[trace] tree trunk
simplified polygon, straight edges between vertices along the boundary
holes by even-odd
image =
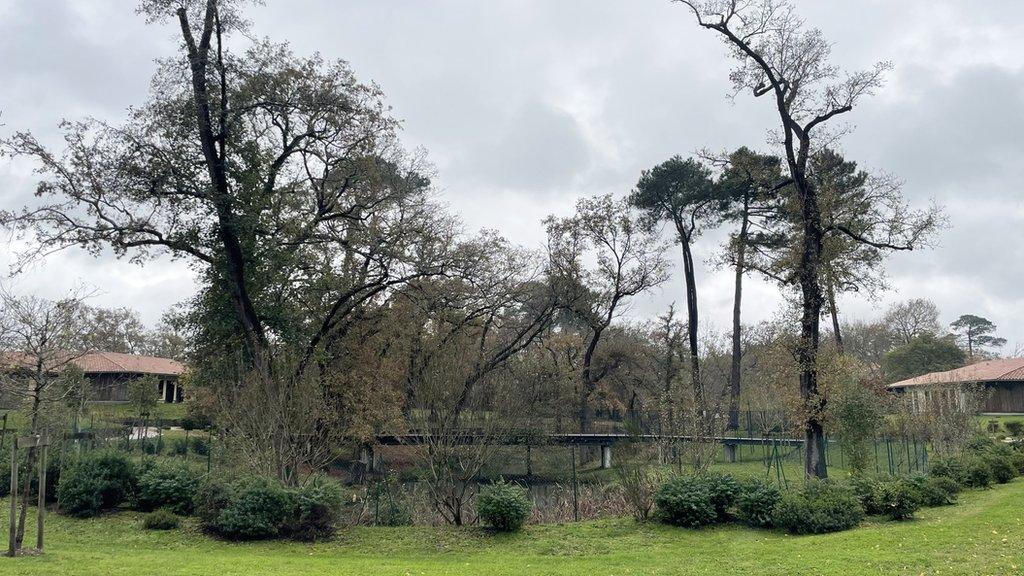
[[[589,397],[597,383],[593,380],[592,362],[596,349],[604,328],[594,329],[590,342],[584,354],[582,367],[581,382],[581,388],[579,393],[577,413],[579,433],[587,433],[590,427],[589,404]]]
[[[830,282],[827,287],[827,293],[830,313],[836,346],[839,354],[844,354],[844,348],[840,324],[839,322],[838,313],[834,288],[834,284]]]
[[[208,89],[207,69],[211,37],[215,20],[217,25],[218,61],[220,65],[220,36],[218,8],[216,0],[208,0],[201,39],[196,45],[184,7],[178,11],[179,21],[188,52],[193,92],[194,110],[199,140],[212,186],[211,199],[216,211],[218,223],[217,232],[224,249],[225,282],[255,365],[266,361],[267,342],[262,323],[257,314],[249,294],[245,269],[246,259],[239,236],[237,220],[234,214],[226,170],[225,146],[227,138],[225,120],[227,105],[224,87],[221,92],[219,133],[214,133],[211,110],[211,101]],[[224,80],[222,68],[222,85]]]
[[[802,298],[801,334],[797,357],[800,368],[800,388],[806,420],[805,435],[805,475],[809,477],[828,478],[824,452],[824,435],[821,419],[826,399],[819,393],[818,382],[817,357],[820,341],[820,318],[823,301],[819,275],[820,258],[823,235],[816,192],[801,170],[793,170],[794,182],[800,197],[803,235],[800,261],[799,280]]]
[[[742,283],[745,263],[745,250],[747,239],[749,223],[749,195],[745,195],[740,231],[737,239],[735,281],[733,314],[732,349],[730,380],[730,396],[728,430],[735,430],[739,429],[739,403],[741,391],[742,364],[741,324]]]
[[[30,447],[26,456],[26,464],[23,470],[24,478],[21,496],[20,508],[15,540],[15,549],[22,549],[26,528],[27,514],[30,503],[30,489],[37,458],[37,447]],[[41,363],[37,363],[32,403],[29,435],[38,434],[39,416],[41,407],[42,379],[47,377]],[[40,490],[45,489],[41,485]]]
[[[689,236],[680,231],[680,239],[682,247],[684,266],[684,277],[686,286],[687,306],[687,323],[690,358],[690,367],[693,390],[698,411],[706,409],[704,390],[700,376],[698,348],[698,328],[699,324],[694,262],[689,242]]]

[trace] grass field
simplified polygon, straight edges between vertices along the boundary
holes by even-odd
[[[640,526],[627,519],[529,527],[521,534],[495,536],[477,528],[355,528],[342,531],[334,541],[315,544],[280,542],[240,544],[216,541],[203,535],[192,525],[170,532],[142,531],[139,514],[124,512],[89,520],[75,520],[49,515],[46,553],[40,557],[0,558],[0,574],[93,576],[266,575],[500,575],[583,574],[588,576],[644,574],[713,575],[723,574],[766,575],[1021,574],[1024,561],[1024,478],[1009,485],[965,493],[959,506],[923,510],[915,521],[900,523],[872,519],[854,531],[829,535],[797,537],[731,526],[695,531],[654,525]]]

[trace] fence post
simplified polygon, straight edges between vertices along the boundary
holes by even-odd
[[[10,489],[10,515],[9,538],[8,556],[13,557],[16,555],[16,534],[18,487],[17,439],[12,442],[12,452],[10,470],[11,470]]]
[[[574,521],[579,522],[578,494],[578,482],[577,475],[576,452],[576,447],[574,444],[571,449],[572,451],[572,473],[573,495],[573,501]]]

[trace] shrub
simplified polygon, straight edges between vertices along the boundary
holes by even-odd
[[[698,478],[679,476],[662,485],[655,498],[658,516],[662,522],[673,525],[687,527],[698,527],[710,524],[716,521],[717,515],[711,492],[708,487],[707,483]]]
[[[825,533],[845,530],[855,526],[863,519],[864,511],[859,500],[852,491],[824,481],[810,480],[802,490],[789,492],[783,495],[775,509],[774,524],[793,534]]]
[[[215,531],[216,520],[220,513],[229,505],[234,493],[233,487],[226,479],[219,477],[207,477],[198,487],[194,498],[193,507],[195,515],[199,518],[203,527],[211,531]]]
[[[142,451],[148,455],[158,455],[164,452],[165,447],[165,443],[162,436],[155,439],[144,439],[142,445]]]
[[[77,462],[62,478],[57,491],[58,503],[62,511],[72,516],[85,517],[92,516],[103,510],[114,508],[135,493],[137,482],[136,469],[132,462],[123,454],[115,452],[104,452],[85,457]]]
[[[493,484],[482,488],[476,500],[476,510],[480,519],[489,524],[498,531],[512,532],[520,529],[527,519],[532,509],[532,503],[525,489],[519,486],[501,480]]]
[[[195,496],[199,481],[198,475],[186,466],[175,464],[159,464],[140,476],[137,504],[140,510],[147,511],[165,507],[177,515],[188,515],[192,513]]]
[[[779,489],[774,485],[756,480],[742,485],[736,498],[736,505],[738,518],[748,525],[756,527],[771,527],[773,523],[773,516],[774,510],[781,497]]]
[[[875,498],[875,505],[893,520],[903,520],[911,518],[921,505],[921,496],[913,485],[905,480],[894,480],[880,483]]]
[[[135,493],[138,481],[136,467],[126,454],[119,452],[109,451],[103,452],[91,458],[99,470],[103,482],[103,486],[100,494],[103,508],[107,509],[115,507],[129,498]]]
[[[1018,474],[1024,474],[1024,449],[1019,447],[1013,451],[1012,460],[1016,469],[1017,469]]]
[[[1015,438],[1020,438],[1024,433],[1024,421],[1012,420],[1004,423],[1004,427],[1010,435]]]
[[[210,441],[206,438],[197,436],[190,439],[192,453],[202,456],[207,456],[210,451]]]
[[[716,511],[716,516],[719,521],[727,520],[729,508],[733,505],[740,490],[739,484],[731,475],[725,474],[718,474],[712,473],[702,479],[711,495],[711,499]]]
[[[956,499],[961,487],[959,483],[952,479],[944,476],[939,476],[935,477],[920,475],[916,475],[909,478],[908,480],[916,489],[921,499],[922,506],[941,506],[955,503]]]
[[[150,530],[169,530],[178,528],[180,525],[180,517],[169,510],[161,508],[145,515],[143,522],[143,528]]]
[[[859,500],[866,514],[871,515],[879,515],[885,513],[882,502],[881,495],[881,486],[879,481],[871,477],[865,476],[855,476],[850,479],[849,485],[853,493]]]
[[[188,451],[188,441],[184,438],[175,438],[170,442],[169,449],[169,454],[174,455],[186,455]]]
[[[218,495],[227,497],[216,501],[224,506],[215,515],[208,527],[218,534],[226,538],[240,540],[252,540],[272,538],[286,535],[286,526],[296,508],[295,494],[274,481],[254,477],[244,479],[231,486],[229,490]]]
[[[986,458],[979,456],[973,456],[964,461],[963,485],[974,488],[987,488],[994,482],[993,472]]]
[[[57,501],[57,492],[62,468],[61,463],[61,452],[55,447],[51,447],[47,455],[46,502],[52,503]],[[10,492],[10,462],[9,457],[0,457],[0,498],[7,497]],[[38,494],[38,472],[33,470],[30,480],[30,494],[34,499]],[[23,480],[27,465],[27,451],[21,453],[19,470]]]
[[[71,516],[83,518],[93,516],[99,513],[103,507],[101,493],[104,484],[101,476],[95,466],[80,463],[66,473],[58,488],[58,504],[61,512]]]
[[[959,460],[951,458],[943,458],[932,461],[928,472],[931,477],[944,477],[949,478],[963,485],[966,475],[966,468],[963,462]]]
[[[337,528],[337,524],[344,501],[343,488],[335,481],[325,476],[314,476],[297,492],[297,507],[295,514],[294,522],[288,530],[292,537],[300,540],[311,541],[328,538],[334,534]]]
[[[1017,475],[1016,464],[1012,454],[1001,451],[994,451],[983,456],[991,470],[993,479],[1000,484],[1004,484],[1013,480]]]

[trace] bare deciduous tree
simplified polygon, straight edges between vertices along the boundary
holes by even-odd
[[[68,408],[83,405],[75,396],[83,393],[83,374],[73,362],[87,351],[87,339],[82,321],[84,309],[84,294],[75,294],[53,301],[34,296],[17,296],[5,291],[0,291],[0,390],[25,410],[28,426],[27,435],[54,433],[63,426]],[[16,547],[20,548],[24,538],[27,513],[30,500],[30,484],[37,461],[37,447],[28,448],[16,536]]]
[[[614,319],[622,313],[631,298],[667,280],[667,262],[664,255],[666,248],[658,239],[656,234],[642,227],[626,201],[616,201],[610,195],[578,200],[576,215],[566,218],[546,218],[551,266],[552,284],[561,290],[569,308],[586,329],[587,339],[580,366],[577,418],[580,432],[588,431],[590,424],[590,398],[600,381],[617,367],[613,361],[595,370],[594,361],[598,346]],[[586,264],[587,259],[595,259],[596,265],[589,269]]]
[[[820,339],[820,319],[824,301],[821,280],[822,247],[827,225],[822,220],[821,199],[811,176],[808,163],[826,124],[853,109],[864,96],[871,94],[882,85],[882,75],[890,66],[882,62],[865,71],[843,73],[830,62],[831,47],[819,30],[806,27],[788,0],[676,0],[692,9],[699,26],[721,35],[737,63],[730,76],[736,93],[750,91],[755,97],[770,96],[782,124],[779,136],[799,216],[799,244],[794,275],[801,294],[801,331],[797,357],[800,368],[800,389],[807,419],[805,425],[805,472],[808,476],[827,477],[822,419],[826,399],[819,388],[817,358]],[[834,228],[854,240],[883,249],[911,249],[918,238],[899,238],[908,241],[901,245],[892,238],[872,237],[873,229],[863,233],[843,225]]]

